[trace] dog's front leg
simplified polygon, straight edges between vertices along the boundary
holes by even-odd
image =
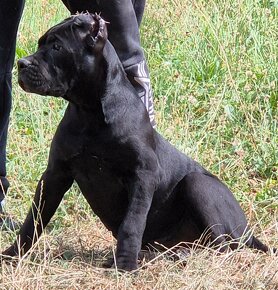
[[[66,176],[63,170],[55,170],[46,170],[38,183],[36,191],[32,205],[26,218],[21,228],[17,239],[14,244],[4,251],[2,255],[4,256],[15,256],[26,253],[41,234],[43,229],[48,223],[51,218],[55,212],[65,193],[69,189],[72,184],[73,180],[68,176]]]
[[[156,183],[156,179],[153,174],[153,172],[148,171],[144,171],[137,175],[135,182],[134,179],[129,183],[129,203],[126,215],[119,229],[117,238],[116,264],[118,269],[129,271],[136,269],[137,265],[138,254],[141,249],[142,239],[146,224],[148,213],[151,205]]]

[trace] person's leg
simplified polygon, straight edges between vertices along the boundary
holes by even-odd
[[[140,43],[139,27],[143,15],[145,4],[145,0],[123,0],[119,1],[115,0],[100,0],[99,5],[104,19],[111,23],[108,27],[109,39],[113,45],[122,63],[130,81],[136,90],[139,96],[145,105],[150,117],[151,122],[153,126],[155,125],[152,92],[151,90],[149,73],[143,50]]]
[[[0,213],[3,213],[2,205],[3,207],[3,201],[9,185],[9,183],[6,177],[6,152],[7,134],[11,104],[11,74],[14,61],[15,52],[16,38],[19,23],[22,13],[24,5],[24,0],[2,0],[0,7]],[[0,218],[0,224],[1,222],[1,216]]]
[[[139,27],[141,23],[143,17],[146,1],[147,0],[132,0],[132,2],[134,9],[137,20],[138,26]]]
[[[152,125],[155,125],[152,93],[151,90],[149,73],[143,50],[140,43],[139,26],[141,22],[145,5],[145,0],[90,0],[62,0],[69,10],[73,13],[85,11],[94,12],[101,12],[101,16],[110,23],[108,26],[108,37],[115,49],[123,65],[129,79],[137,91],[139,96],[145,105],[148,111]]]

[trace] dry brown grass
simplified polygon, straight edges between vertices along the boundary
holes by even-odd
[[[278,257],[270,254],[263,254],[245,248],[235,251],[222,254],[207,248],[200,249],[194,248],[186,258],[178,260],[173,258],[173,248],[163,253],[156,253],[155,258],[150,261],[143,260],[140,269],[132,274],[122,274],[113,269],[104,269],[101,264],[109,257],[113,256],[115,241],[110,233],[104,227],[99,220],[89,214],[78,221],[74,215],[68,218],[67,222],[71,226],[60,228],[58,234],[56,229],[44,234],[38,243],[33,248],[30,254],[13,264],[6,262],[2,265],[0,289],[93,289],[190,289],[194,290],[199,289],[240,289],[244,290],[249,289],[278,289]],[[278,232],[276,219],[275,217],[266,230],[260,234],[260,238],[268,244],[273,245]],[[1,247],[7,244],[7,235],[1,237]]]

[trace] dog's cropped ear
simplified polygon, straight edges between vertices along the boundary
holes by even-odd
[[[99,15],[95,14],[93,16],[92,14],[93,21],[91,24],[91,29],[90,33],[87,37],[87,43],[90,48],[95,52],[101,52],[107,40],[108,36],[106,23]]]
[[[77,17],[75,17],[74,20],[74,25],[78,27],[84,27],[84,22],[80,19]]]

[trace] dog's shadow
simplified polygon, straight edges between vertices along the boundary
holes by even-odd
[[[113,251],[111,247],[107,248],[97,248],[95,247],[91,249],[86,249],[81,246],[77,247],[76,246],[67,244],[67,245],[63,244],[58,246],[57,248],[53,250],[51,255],[54,260],[58,260],[56,259],[72,262],[79,262],[91,265],[96,267],[107,268],[112,267],[114,260],[114,255]]]
[[[66,261],[74,262],[75,261],[91,265],[92,266],[100,268],[114,268],[115,264],[115,251],[112,250],[111,247],[103,248],[83,249],[82,246],[77,249],[77,248],[71,245],[63,245],[53,251],[53,259],[60,259]],[[182,260],[182,265],[186,264],[186,259],[189,257],[190,253],[189,249],[182,248],[176,252],[172,251],[162,253],[156,249],[152,248],[141,250],[138,256],[138,261],[139,267],[156,261],[156,260],[165,259],[170,260],[174,262],[178,260]]]

